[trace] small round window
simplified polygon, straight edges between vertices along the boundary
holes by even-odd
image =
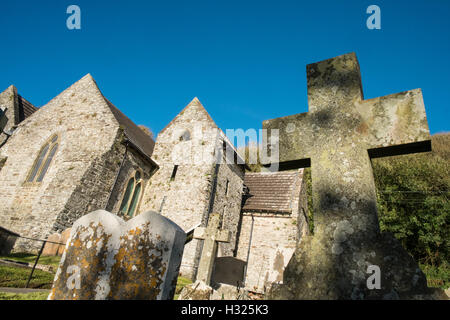
[[[187,130],[186,130],[180,135],[179,140],[180,141],[189,141],[191,139],[190,132]]]

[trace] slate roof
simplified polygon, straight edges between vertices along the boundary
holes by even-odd
[[[297,170],[297,171],[266,173],[245,173],[244,185],[249,189],[242,210],[243,212],[264,212],[288,214],[292,212],[292,204],[294,199],[300,195],[296,193],[295,187],[297,179],[301,177],[301,172]]]
[[[22,122],[24,120],[30,116],[39,109],[33,105],[28,101],[22,97],[23,96],[18,95],[18,117],[19,115],[18,123]]]
[[[137,125],[126,116],[116,107],[107,99],[105,99],[112,113],[121,126],[123,127],[125,135],[136,148],[149,158],[152,156],[155,144],[154,140],[140,129]]]

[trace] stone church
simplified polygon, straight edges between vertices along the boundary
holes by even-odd
[[[196,97],[158,134],[156,141],[128,118],[102,94],[93,78],[88,74],[42,107],[37,108],[18,94],[17,90],[13,85],[0,94],[0,227],[29,238],[42,239],[71,227],[75,220],[94,210],[105,209],[127,219],[147,210],[156,211],[172,220],[189,233],[197,227],[206,225],[210,214],[215,211],[221,215],[223,229],[231,231],[231,241],[220,244],[216,258],[229,257],[244,265],[240,284],[256,292],[264,292],[270,283],[282,281],[283,271],[303,235],[307,233],[306,194],[302,170],[279,172],[251,173],[232,143],[217,125]],[[195,279],[202,247],[202,240],[193,239],[185,245],[180,274]],[[36,251],[41,246],[39,242],[19,237],[14,244],[14,251]]]

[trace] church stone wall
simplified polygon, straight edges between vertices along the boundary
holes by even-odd
[[[303,174],[300,174],[295,186],[295,196],[292,203],[292,214],[280,214],[257,212],[242,212],[242,220],[237,253],[237,258],[248,262],[245,281],[245,287],[252,291],[261,293],[265,293],[272,283],[276,282],[281,283],[283,279],[283,273],[298,244],[303,236],[308,233],[308,224],[304,212],[306,213],[306,189]]]
[[[198,100],[194,99],[158,136],[154,150],[153,157],[160,167],[148,183],[140,211],[155,210],[175,222],[186,232],[199,225],[206,226],[210,209],[221,214],[225,214],[224,226],[232,229],[234,243],[221,248],[223,254],[231,254],[235,247],[236,231],[239,218],[243,173],[238,167],[229,166],[225,164],[216,165],[217,154],[222,148],[222,141],[217,127]],[[185,246],[180,272],[184,277],[195,278],[202,247],[202,241],[194,239]],[[226,179],[229,179],[229,195],[225,196]],[[178,165],[175,178],[171,179],[175,165]]]
[[[116,178],[118,172],[117,182],[112,191],[110,200],[107,206],[107,211],[118,214],[129,179],[133,177],[138,169],[142,174],[142,188],[139,201],[136,210],[135,215],[144,211],[140,210],[142,205],[143,197],[146,191],[150,179],[157,170],[148,160],[130,146],[129,147],[126,153],[125,159],[119,173],[119,166],[122,162],[125,151],[125,147],[121,144],[121,151],[118,157],[116,157],[114,161],[109,161],[118,164],[114,179]],[[108,157],[107,157],[101,161],[108,163]],[[110,190],[113,183],[110,184]],[[123,218],[127,219],[130,217],[125,217]]]
[[[91,185],[99,183],[98,178],[105,174],[107,180],[113,176],[112,171],[105,172],[96,161],[104,155],[109,153],[116,139],[119,126],[105,105],[104,99],[90,76],[86,76],[54,99],[20,124],[14,134],[0,150],[0,155],[7,158],[0,175],[0,225],[24,236],[43,239],[55,229],[62,229],[65,222],[57,221],[57,217],[64,211],[70,198],[74,208],[77,202],[82,207],[97,207],[104,197],[100,188]],[[28,183],[26,179],[43,145],[56,133],[60,139],[58,149],[42,182],[38,183]],[[29,245],[22,240],[18,240],[15,250],[29,249]],[[77,191],[86,193],[77,199],[74,195]],[[28,242],[36,250],[40,243]],[[92,174],[87,174],[91,170]]]
[[[76,188],[67,202],[63,210],[59,215],[52,230],[59,232],[71,226],[79,218],[85,214],[100,209],[106,209],[113,213],[118,213],[128,181],[135,173],[138,169],[142,174],[142,184],[143,188],[140,195],[141,199],[145,189],[146,185],[154,169],[153,165],[140,154],[130,147],[126,150],[121,134],[119,133],[112,148],[107,152],[93,160],[91,165],[80,180],[80,184]],[[140,209],[138,205],[136,212]]]
[[[3,119],[4,123],[2,128],[2,123],[0,118],[0,128],[6,131],[10,130],[14,124],[14,110],[15,98],[17,95],[17,91],[14,86],[10,86],[4,91],[0,95],[0,108],[4,111],[0,111],[1,114],[2,112],[4,117],[5,115],[7,119]],[[0,146],[6,141],[7,137],[5,134],[1,133],[1,130],[0,131]]]
[[[188,107],[178,116],[157,136],[153,157],[160,167],[148,183],[141,205],[140,212],[151,210],[158,212],[175,222],[186,232],[204,222],[204,218],[208,208],[215,166],[210,160],[213,155],[217,136],[216,132],[206,113],[201,105],[193,104]],[[194,278],[196,273],[197,256],[200,244],[199,240],[194,239],[185,246],[180,272],[184,276]],[[180,142],[180,137],[188,131],[189,138]],[[178,165],[175,177],[171,179],[175,165]]]

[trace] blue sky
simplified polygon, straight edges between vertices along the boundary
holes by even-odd
[[[18,87],[19,93],[36,105],[41,106],[86,74],[91,72],[105,96],[135,122],[149,127],[157,134],[194,96],[198,97],[216,122],[224,131],[228,128],[261,128],[263,120],[307,111],[306,78],[306,65],[315,62],[350,52],[356,52],[361,66],[364,94],[366,99],[416,88],[422,88],[431,133],[449,131],[450,67],[450,0],[414,1],[383,1],[379,0],[331,1],[214,1],[109,1],[10,1],[3,3],[0,9],[0,91],[13,84]],[[81,30],[68,30],[66,26],[67,6],[75,4],[81,8]],[[366,27],[367,7],[373,3],[381,8],[381,30],[370,30]]]

